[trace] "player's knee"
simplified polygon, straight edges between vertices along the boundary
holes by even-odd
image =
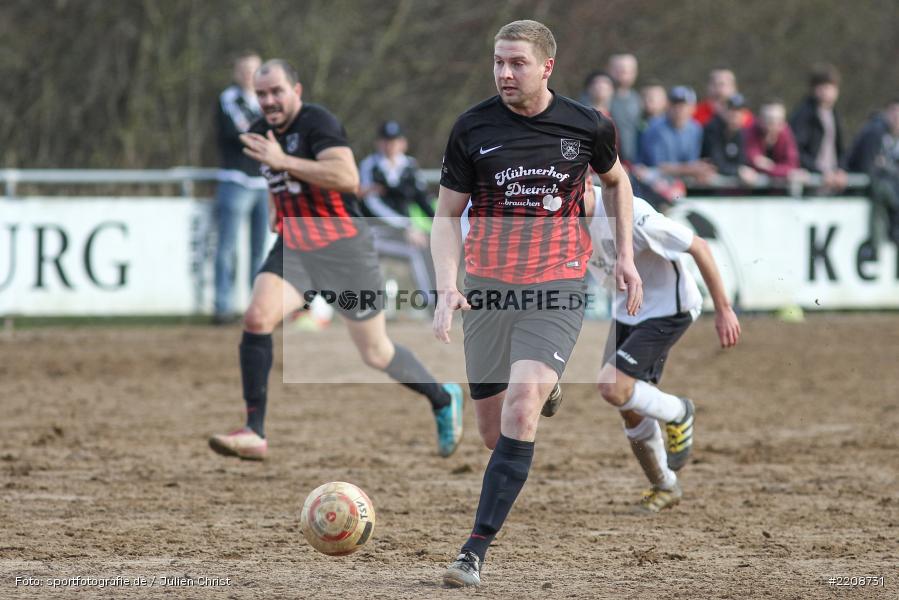
[[[364,344],[359,350],[361,359],[368,367],[379,370],[385,370],[390,363],[392,356],[392,348],[388,345],[380,343]]]
[[[616,382],[602,382],[597,384],[597,388],[600,394],[607,402],[616,407],[620,407],[627,403],[630,396],[627,391],[626,387]]]
[[[479,433],[484,444],[488,449],[492,450],[495,448],[499,438],[500,433],[499,428],[493,425],[483,425],[479,424]]]
[[[244,314],[243,322],[244,330],[253,333],[271,333],[277,325],[279,321],[279,316],[274,316],[270,311],[259,305],[251,304]]]
[[[539,418],[539,410],[535,411],[534,407],[543,406],[538,401],[536,385],[533,390],[528,389],[519,391],[516,395],[509,394],[505,399],[506,404],[503,408],[503,422],[504,428],[521,437],[518,439],[526,439],[532,436],[536,431],[537,422]]]

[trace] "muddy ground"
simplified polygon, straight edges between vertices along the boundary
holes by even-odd
[[[396,384],[282,384],[283,360],[276,360],[269,406],[270,460],[261,464],[225,459],[208,451],[206,436],[238,426],[242,411],[236,356],[239,327],[45,327],[0,333],[0,598],[50,597],[387,598],[851,598],[899,596],[899,367],[899,315],[813,315],[800,325],[757,316],[744,318],[744,344],[729,353],[718,350],[711,319],[700,320],[673,350],[662,387],[695,399],[697,406],[696,453],[681,477],[686,496],[680,507],[649,519],[630,512],[645,484],[623,436],[618,416],[585,384],[569,384],[560,414],[541,423],[532,474],[485,566],[479,591],[443,590],[437,581],[469,531],[488,453],[480,444],[469,405],[464,443],[454,457],[440,460],[434,451],[433,424],[425,402]],[[336,559],[315,553],[299,534],[298,511],[308,491],[329,480],[350,480],[369,492],[379,519],[373,540],[357,555]],[[309,349],[309,362],[327,360],[353,368],[339,324],[324,333],[289,333],[289,340]],[[426,362],[449,362],[417,324],[394,324],[394,336],[416,346]],[[145,578],[153,587],[49,587],[72,578]],[[829,577],[884,576],[885,587],[848,588],[829,585]],[[589,323],[580,341],[605,338],[603,325]],[[231,579],[228,584],[203,587],[204,578]]]

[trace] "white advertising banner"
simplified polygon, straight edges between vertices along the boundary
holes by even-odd
[[[34,198],[0,201],[0,315],[171,315],[210,314],[212,308],[214,240],[211,230],[211,202],[181,198],[75,198]],[[813,309],[899,308],[899,264],[896,244],[884,242],[873,252],[867,251],[869,203],[865,198],[821,198],[730,197],[724,198],[686,198],[670,211],[670,216],[687,224],[711,243],[731,297],[745,310],[774,310],[791,304]],[[245,306],[248,298],[247,237],[245,231],[238,242],[238,272],[235,287],[237,308]]]
[[[669,212],[669,216],[687,224],[710,242],[729,292],[742,308],[752,310],[768,310],[795,304],[808,309],[899,308],[899,275],[896,244],[885,240],[875,249],[868,244],[870,202],[864,198],[826,198],[722,197],[718,198],[686,198]]]
[[[185,315],[209,311],[212,298],[211,240],[209,232],[211,202],[181,198],[77,198],[29,198],[20,200],[0,201],[0,315]]]

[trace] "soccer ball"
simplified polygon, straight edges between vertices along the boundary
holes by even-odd
[[[320,486],[311,492],[305,501],[301,515],[301,529],[308,543],[318,551],[331,556],[341,556],[350,554],[361,548],[371,537],[375,524],[375,511],[372,503],[364,491],[352,484],[344,482],[331,482]]]

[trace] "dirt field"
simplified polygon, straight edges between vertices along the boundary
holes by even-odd
[[[442,571],[469,532],[488,451],[479,444],[470,405],[466,410],[466,437],[457,455],[443,461],[434,454],[433,424],[424,401],[396,385],[287,385],[278,383],[283,365],[275,364],[268,419],[271,459],[263,465],[224,459],[207,450],[206,436],[239,424],[242,412],[236,356],[239,327],[43,328],[0,334],[0,598],[48,597],[391,598],[824,598],[899,597],[899,367],[899,315],[817,315],[798,325],[760,317],[744,319],[745,343],[727,354],[718,350],[710,318],[695,325],[673,352],[663,383],[666,390],[694,397],[698,407],[696,460],[683,471],[684,503],[652,519],[629,512],[644,485],[615,414],[587,385],[568,385],[561,413],[541,424],[532,474],[485,566],[480,591],[444,590],[437,585]],[[299,534],[298,511],[307,492],[329,480],[351,480],[367,490],[376,506],[378,523],[373,540],[358,554],[335,560],[313,552]],[[54,578],[157,577],[153,588],[49,589]],[[828,577],[884,576],[885,587],[847,588],[828,585]],[[308,333],[310,356],[329,356],[328,342]],[[416,339],[418,329],[406,324],[395,328],[397,338]],[[162,577],[188,578],[194,586],[162,586]],[[200,588],[203,578],[230,578],[230,585]],[[418,342],[435,362],[441,349],[424,338]],[[16,586],[16,577],[29,577],[43,586]],[[581,337],[604,337],[595,323]]]

